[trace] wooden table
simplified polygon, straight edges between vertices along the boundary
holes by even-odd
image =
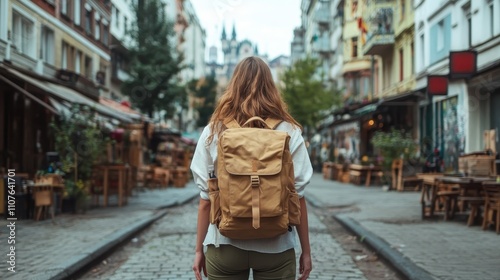
[[[357,171],[361,172],[362,175],[363,173],[366,179],[365,182],[365,186],[369,186],[370,184],[372,173],[372,172],[376,172],[381,171],[381,168],[379,166],[371,165],[365,165],[355,164],[351,164],[349,168],[351,170]]]
[[[103,206],[107,208],[108,202],[109,182],[110,172],[118,172],[118,206],[122,207],[122,205],[127,203],[127,195],[123,195],[128,191],[131,180],[130,175],[131,177],[130,167],[126,165],[100,165],[95,167],[103,170],[104,175],[103,176]]]
[[[436,177],[438,188],[440,184],[452,185],[456,187],[456,191],[445,190],[441,196],[445,198],[446,202],[445,207],[445,220],[454,216],[458,209],[458,201],[459,199],[462,203],[459,208],[462,213],[465,209],[465,203],[472,203],[479,200],[482,204],[482,197],[481,192],[483,187],[482,183],[493,179],[490,177],[470,177],[448,176]],[[468,225],[472,225],[477,210],[475,206],[469,218]],[[439,195],[438,189],[436,191],[433,200],[435,204]]]
[[[59,201],[62,206],[62,199],[65,187],[63,184],[36,183],[32,184],[28,184],[27,186],[31,193],[34,200],[34,212],[33,216],[36,221],[40,220],[41,213],[44,207],[49,207],[51,210],[51,217],[54,221],[54,208],[55,206],[53,202],[53,197],[55,192],[61,192],[60,201]]]

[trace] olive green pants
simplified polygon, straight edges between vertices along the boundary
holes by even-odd
[[[275,254],[271,253],[262,253],[251,251],[243,250],[230,245],[222,245],[218,248],[212,245],[209,245],[205,254],[206,260],[206,266],[209,280],[217,280],[221,279],[234,280],[248,280],[250,271],[252,268],[253,279],[260,280],[294,280],[296,272],[296,262],[294,249],[290,249],[284,252]]]

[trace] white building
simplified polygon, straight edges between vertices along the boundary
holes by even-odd
[[[112,0],[111,19],[110,34],[111,32],[111,42],[110,46],[111,54],[111,85],[110,89],[111,93],[111,99],[119,100],[129,99],[121,93],[121,86],[124,81],[130,78],[128,71],[128,62],[127,58],[128,48],[131,44],[131,38],[127,34],[127,32],[130,28],[131,23],[135,22],[135,16],[131,5],[130,0]]]
[[[421,139],[427,139],[433,145],[441,150],[446,165],[451,168],[455,165],[459,154],[483,150],[483,131],[491,129],[500,129],[500,87],[498,80],[500,72],[500,0],[478,0],[440,1],[416,0],[414,4],[415,12],[415,37],[417,88],[426,87],[428,75],[449,75],[450,52],[469,50],[477,51],[477,72],[468,79],[455,79],[449,78],[448,92],[446,96],[432,96],[420,104]],[[497,141],[497,152],[500,147]]]
[[[338,88],[343,86],[341,69],[343,64],[342,53],[342,46],[343,12],[343,0],[303,0],[301,3],[301,26],[294,29],[294,37],[291,43],[291,63],[292,65],[298,60],[308,57],[319,59],[322,63],[317,72],[317,78],[323,80],[327,86],[332,86]]]
[[[344,88],[344,83],[342,70],[343,64],[343,22],[344,0],[333,0],[330,6],[330,14],[332,19],[331,24],[330,41],[330,45],[332,52],[330,63],[330,78],[334,81],[334,86],[338,89]]]
[[[8,24],[9,12],[8,14],[9,6],[9,1],[0,1],[0,58],[4,58],[6,54],[5,53],[5,52],[7,48],[6,43],[8,39]]]
[[[187,82],[193,79],[198,79],[205,76],[205,63],[206,35],[205,31],[201,25],[197,15],[191,2],[189,0],[184,2],[184,10],[187,18],[188,26],[184,32],[185,41],[183,45],[184,64],[188,67],[182,71],[181,78],[183,82]]]

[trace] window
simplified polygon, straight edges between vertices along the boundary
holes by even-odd
[[[68,0],[61,0],[60,5],[61,3],[61,14],[66,15],[68,15]]]
[[[26,18],[15,12],[13,14],[13,21],[12,25],[13,33],[13,42],[16,47],[18,52],[28,55],[35,58],[35,50],[33,42],[34,32],[34,23]]]
[[[404,80],[404,52],[402,47],[400,50],[399,48],[399,80],[402,81]]]
[[[115,25],[118,29],[120,26],[120,14],[119,10],[115,8]]]
[[[352,49],[351,54],[352,58],[356,58],[358,55],[358,39],[359,38],[355,37],[351,39],[352,41],[351,40],[352,45]]]
[[[45,26],[42,27],[41,40],[41,55],[42,60],[49,64],[53,65],[55,60],[54,53],[55,53],[54,48],[55,41],[54,40],[54,31],[49,28]]]
[[[438,23],[437,34],[437,50],[439,51],[443,49],[444,49],[444,38],[445,34],[444,29],[444,20],[442,20]]]
[[[85,77],[89,78],[87,79],[92,79],[92,59],[90,57],[86,56],[85,57]]]
[[[494,33],[494,8],[492,0],[489,6],[489,13],[490,27],[489,25],[490,32],[490,36],[493,37]]]
[[[74,22],[76,25],[80,25],[81,23],[81,4],[80,0],[73,0],[74,14]]]
[[[74,70],[75,73],[80,74],[81,72],[81,52],[77,50],[75,53],[75,57]]]
[[[64,41],[62,44],[62,63],[61,68],[64,69],[68,69],[68,46]]]
[[[425,49],[425,45],[424,34],[421,34],[420,37],[420,57],[421,59],[420,64],[421,62],[420,70],[424,70],[425,64],[425,54],[426,56]]]
[[[401,21],[404,20],[405,15],[406,11],[406,6],[405,4],[406,0],[400,0],[400,19]]]
[[[109,26],[107,25],[103,25],[103,30],[102,43],[106,46],[108,46],[109,42]]]
[[[413,75],[415,72],[415,56],[414,47],[414,43],[412,40],[411,45],[411,74]]]
[[[468,47],[471,47],[472,45],[472,26],[471,13],[471,9],[470,2],[463,7],[463,12],[465,20],[465,24],[464,33],[467,32],[466,37],[467,37]]]
[[[96,21],[94,27],[95,25],[95,30],[94,35],[95,33],[95,38],[96,40],[100,40],[100,35],[101,25],[99,21]]]
[[[126,17],[124,17],[124,33],[126,33],[128,29],[128,18]]]
[[[92,32],[92,11],[86,10],[85,13],[85,30],[87,34],[91,34]]]

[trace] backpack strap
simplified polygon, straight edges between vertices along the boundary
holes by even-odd
[[[282,121],[283,120],[280,120],[272,118],[267,118],[265,121],[270,128],[274,130]]]
[[[227,127],[225,128],[239,128],[241,127],[238,123],[234,118],[229,118],[225,120],[224,120],[223,124],[225,124],[223,125]]]

